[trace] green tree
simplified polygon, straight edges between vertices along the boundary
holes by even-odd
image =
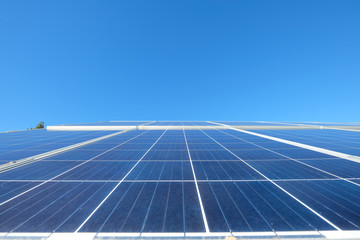
[[[44,128],[44,122],[42,121],[40,122],[39,123],[36,127],[36,129],[40,129]]]

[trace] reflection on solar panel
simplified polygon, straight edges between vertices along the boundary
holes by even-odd
[[[360,134],[355,126],[351,129],[339,129],[339,125],[311,125],[308,129],[284,123],[256,122],[140,122],[114,122],[56,126],[58,131],[42,130],[0,134],[0,159],[6,164],[0,165],[0,238],[11,239],[28,237],[47,239],[150,238],[167,237],[176,238],[222,238],[229,236],[240,238],[283,238],[287,237],[318,238],[360,238]],[[69,131],[69,127],[80,130],[90,126],[94,131]],[[118,126],[127,126],[126,130],[118,131]],[[98,131],[106,126],[109,131]]]
[[[23,131],[8,133],[0,134],[0,164],[8,162],[17,160],[35,155],[81,142],[106,135],[114,132],[109,131],[97,131],[71,132],[57,131],[37,130],[32,131]]]

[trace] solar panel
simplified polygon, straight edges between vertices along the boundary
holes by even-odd
[[[7,133],[0,134],[0,163],[5,163],[10,161],[14,161],[39,154],[56,149],[57,149],[77,143],[103,136],[114,132],[110,131],[89,131],[79,132],[73,131],[69,132],[59,131],[35,130],[33,131],[22,131]]]
[[[353,157],[348,159],[334,156],[334,151],[329,154],[318,147],[330,150],[357,149],[360,135],[355,131],[326,129],[318,130],[280,130],[274,125],[267,125],[270,130],[242,130],[223,123],[193,122],[156,122],[149,124],[150,128],[142,130],[130,129],[119,133],[99,131],[41,131],[21,133],[17,136],[1,134],[0,143],[4,150],[11,152],[15,145],[21,146],[16,151],[29,152],[28,146],[46,152],[101,136],[103,138],[52,154],[21,165],[0,165],[0,234],[5,238],[24,237],[77,239],[80,235],[84,239],[127,237],[143,238],[170,237],[191,238],[195,237],[208,238],[229,236],[266,238],[301,236],[305,238],[360,237],[360,163]],[[22,157],[14,154],[12,160]],[[123,122],[110,122],[117,126]],[[46,143],[54,147],[41,147]],[[86,124],[80,126],[103,126]],[[177,126],[167,130],[166,126]],[[252,126],[259,126],[257,121]],[[60,141],[65,144],[56,145]],[[159,130],[158,126],[166,127]]]
[[[297,142],[311,145],[317,147],[323,148],[353,155],[360,155],[360,133],[353,131],[345,131],[329,129],[324,129],[322,130],[288,130],[277,132],[273,130],[259,130],[254,132],[264,133],[271,136],[278,137],[288,140],[292,140]]]

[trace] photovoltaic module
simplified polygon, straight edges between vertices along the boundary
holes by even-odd
[[[180,238],[283,238],[351,239],[360,237],[360,124],[350,123],[271,122],[151,121],[137,121],[131,122],[112,121],[92,123],[49,126],[48,129],[0,133],[0,239],[15,239],[29,237],[36,239],[63,239]]]

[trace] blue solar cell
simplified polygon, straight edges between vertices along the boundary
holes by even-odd
[[[279,182],[279,185],[286,189],[316,211],[321,213],[326,218],[343,230],[351,230],[359,229],[358,223],[359,219],[359,201],[355,202],[345,198],[338,193],[338,181],[328,181],[324,180],[322,181],[301,181]],[[358,186],[350,183],[346,183],[341,186],[346,192],[358,195]],[[356,188],[356,192],[352,189]]]
[[[53,150],[92,139],[97,137],[104,136],[115,132],[111,131],[68,131],[62,132],[56,131],[38,130],[35,131],[23,131],[11,133],[6,133],[0,134],[0,149],[4,150],[0,154],[0,160],[7,160],[11,161],[29,157]]]
[[[20,159],[29,157],[33,156],[46,152],[46,150],[43,151],[39,150],[37,151],[13,151],[1,154],[0,156],[0,160],[2,160],[15,161]]]
[[[114,210],[102,227],[101,232],[140,232],[147,213],[148,208],[152,198],[152,195],[156,187],[156,183],[133,183],[128,192],[120,201],[120,203]]]
[[[186,145],[185,143],[181,144],[177,143],[176,144],[172,143],[166,144],[161,144],[157,143],[152,149],[153,150],[163,150],[178,151],[180,150],[185,151],[187,150]]]
[[[39,184],[38,182],[1,182],[0,185],[0,203],[1,203],[26,191]]]
[[[99,188],[90,190],[90,193],[86,192],[86,194],[82,195],[79,201],[76,201],[76,208],[73,212],[69,211],[64,220],[57,226],[53,228],[55,232],[75,232],[77,229],[86,219],[93,211],[103,200],[105,195],[106,197],[114,187],[115,187],[116,183],[102,183],[102,186]],[[45,231],[49,232],[49,228]],[[102,220],[101,219],[93,219],[96,220]],[[80,200],[83,199],[83,201]]]
[[[109,151],[102,154],[94,158],[94,160],[138,160],[143,156],[146,151],[147,150],[133,151],[127,151],[121,150],[123,151],[118,151],[112,150],[114,151]]]
[[[0,174],[0,180],[46,180],[54,177],[80,164],[79,162],[73,161],[38,161],[33,163],[21,166],[7,171]]]
[[[360,149],[360,136],[359,132],[343,131],[327,129],[319,130],[312,129],[310,130],[283,130],[279,131],[271,130],[253,130],[256,132],[271,136],[293,141],[314,146],[336,151],[341,150],[341,152],[345,153],[358,155],[358,151],[353,148]]]
[[[152,150],[154,151],[149,151],[144,158],[144,160],[187,160],[189,159],[188,152],[186,151],[180,151],[168,150],[158,151]]]
[[[27,231],[50,232],[56,229],[66,225],[65,223],[75,215],[77,215],[77,221],[72,223],[72,232],[76,226],[82,223],[80,222],[85,220],[84,217],[76,214],[80,211],[88,211],[93,209],[90,203],[94,204],[98,204],[101,199],[98,197],[105,194],[109,192],[110,187],[113,187],[114,183],[81,183],[77,188],[72,190],[72,192],[63,198],[54,203],[53,206],[47,208],[40,214],[35,217],[28,223],[17,230],[18,231]]]
[[[51,206],[51,204],[68,193],[80,183],[71,183],[57,184],[57,186],[55,182],[54,187],[50,187],[46,189],[38,195],[32,196],[19,203],[14,205],[12,201],[5,205],[8,207],[5,211],[1,211],[0,218],[2,223],[0,226],[0,231],[11,231],[15,230],[19,226],[20,226],[32,217],[39,213],[44,209]]]
[[[135,169],[128,175],[127,180],[194,180],[193,175],[191,167],[189,161],[145,161],[139,163]]]
[[[124,178],[124,177],[135,164],[135,161],[122,161],[118,162],[110,161],[90,161],[80,166],[75,169],[64,174],[63,174],[55,179],[60,180],[120,180]]]
[[[36,230],[33,228],[44,224],[49,225],[51,224],[47,223],[48,219],[47,218],[52,215],[58,213],[64,208],[71,203],[73,199],[79,196],[79,195],[90,188],[89,184],[71,183],[66,186],[66,190],[62,191],[58,196],[56,191],[54,194],[59,198],[53,198],[49,197],[46,201],[40,199],[41,205],[36,203],[37,212],[33,212],[33,211],[29,214],[29,218],[24,221],[13,229],[13,231],[18,232],[30,232]],[[65,214],[62,212],[60,216],[64,217]],[[92,191],[96,190],[96,188],[91,188]],[[51,231],[53,228],[48,229]]]
[[[231,142],[233,143],[223,143],[222,145],[229,149],[236,150],[262,150],[262,148],[253,144],[240,142],[236,141]]]
[[[215,143],[198,143],[196,144],[192,143],[194,144],[189,144],[189,150],[193,151],[206,150],[223,150],[223,148],[219,145]]]
[[[86,151],[93,150],[107,150],[111,148],[113,148],[119,145],[122,141],[117,140],[115,143],[115,141],[112,143],[107,142],[107,144],[105,140],[94,143],[90,144],[89,144],[79,148],[76,149],[78,150],[82,150]],[[128,138],[124,138],[123,141],[126,141],[127,139]]]
[[[106,150],[79,150],[75,149],[77,150],[68,151],[49,157],[43,160],[49,161],[52,160],[79,160],[81,161],[88,160],[97,156],[105,151]]]
[[[273,152],[271,152],[267,150],[244,150],[228,149],[230,150],[236,155],[242,159],[245,160],[276,160],[287,159],[286,157]]]
[[[326,158],[332,158],[332,156],[325,154],[309,150],[305,149],[298,148],[294,148],[292,149],[279,149],[273,150],[276,152],[284,155],[291,158],[298,159],[307,159]]]
[[[147,217],[141,230],[143,232],[184,232],[184,226],[183,213],[184,215],[182,192],[182,183],[158,183],[152,199],[151,206],[149,206],[148,213]]]
[[[23,198],[14,205],[11,201],[6,205],[8,210],[0,212],[0,218],[4,224],[1,225],[0,229],[10,229],[16,232],[50,232],[57,228],[66,220],[79,211],[85,211],[87,215],[93,209],[89,203],[98,204],[102,199],[104,194],[109,190],[109,186],[113,186],[113,183],[48,183],[40,187],[43,191],[31,192],[27,198]],[[81,219],[78,215],[76,222],[72,222],[72,230],[84,220],[84,215]]]
[[[328,172],[344,178],[360,178],[360,165],[359,163],[343,159],[324,159],[320,160],[299,160],[302,162],[309,165]]]
[[[126,150],[135,151],[148,150],[151,146],[154,143],[141,144],[137,143],[131,144],[133,143],[125,143],[120,145],[113,149],[116,150]]]
[[[211,231],[229,231],[228,227],[233,231],[246,231],[254,228],[258,231],[268,231],[273,228],[276,231],[302,231],[320,229],[325,230],[334,229],[329,225],[288,195],[284,194],[281,190],[271,183],[267,182],[237,182],[235,183],[223,182],[221,183],[198,183],[202,194],[207,200],[204,205]],[[248,217],[252,221],[260,223],[260,229],[256,229],[259,225],[241,224],[242,222],[247,221]],[[233,208],[229,206],[229,200],[232,196],[236,196],[236,200],[232,201]],[[247,208],[242,207],[246,202]],[[233,217],[236,213],[237,217]]]
[[[193,183],[185,183],[187,182],[183,183],[183,202],[184,214],[185,228],[185,232],[203,232],[205,231],[204,220],[203,220],[200,206],[199,201],[196,190],[195,184]]]
[[[291,160],[281,160],[279,161],[249,161],[249,164],[269,178],[272,179],[322,179],[337,178],[328,174],[295,161]]]
[[[232,231],[246,232],[257,231],[271,231],[272,229],[271,224],[268,223],[243,192],[239,190],[238,186],[235,184],[210,184],[213,186],[214,192],[218,197],[219,205],[222,207],[224,215],[228,220],[229,225]]]
[[[209,227],[211,232],[229,232],[230,230],[225,218],[220,207],[219,206],[217,200],[212,191],[211,186],[209,183],[199,183],[199,188],[203,199],[207,199],[203,203]]]
[[[225,150],[206,150],[208,151],[203,150],[201,151],[190,151],[192,160],[239,160],[234,155]]]
[[[261,175],[241,161],[194,161],[193,163],[196,175],[198,180],[258,180],[265,179]]]

